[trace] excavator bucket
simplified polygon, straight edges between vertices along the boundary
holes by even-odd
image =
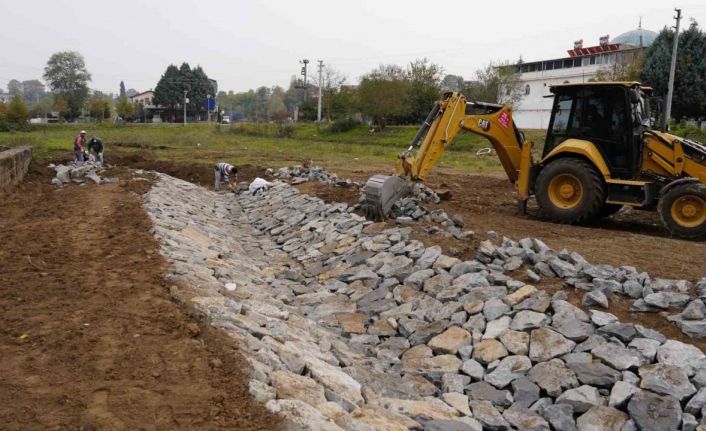
[[[375,175],[367,181],[363,190],[364,199],[361,203],[362,208],[367,218],[373,220],[383,220],[388,216],[393,204],[400,199],[407,196],[411,193],[411,188],[404,179],[398,176]]]

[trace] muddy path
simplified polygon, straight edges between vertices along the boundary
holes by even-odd
[[[278,419],[253,402],[249,395],[244,364],[232,341],[189,315],[171,300],[163,276],[165,264],[150,233],[151,223],[141,208],[141,196],[150,186],[149,179],[106,185],[73,186],[58,188],[48,185],[50,177],[44,169],[34,167],[27,181],[14,190],[2,192],[0,208],[0,420],[0,428],[13,430],[94,429],[127,430],[140,429],[175,430],[214,429],[269,430],[278,428]]]

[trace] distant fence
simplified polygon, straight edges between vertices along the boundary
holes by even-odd
[[[0,187],[17,184],[23,179],[27,172],[32,158],[32,146],[21,146],[0,152]]]

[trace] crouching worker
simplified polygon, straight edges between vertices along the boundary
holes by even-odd
[[[221,182],[226,183],[231,190],[235,190],[237,183],[237,175],[238,171],[236,167],[230,164],[222,162],[215,165],[214,169],[215,181],[215,185],[214,189],[217,193],[220,189]]]
[[[93,135],[88,144],[88,149],[96,164],[103,166],[103,144],[101,140]]]

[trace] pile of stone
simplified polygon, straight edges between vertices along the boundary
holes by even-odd
[[[72,183],[83,185],[88,181],[99,184],[111,183],[116,181],[117,179],[103,178],[98,174],[103,168],[102,166],[90,161],[87,161],[78,166],[72,164],[68,165],[58,164],[60,165],[51,164],[47,167],[54,170],[55,175],[51,182],[52,184],[60,186]]]
[[[321,182],[334,187],[347,187],[353,185],[362,186],[362,182],[357,182],[350,179],[338,177],[336,174],[328,172],[325,168],[318,166],[307,167],[300,165],[294,165],[296,166],[284,167],[272,172],[273,176],[279,179],[286,180],[294,185],[311,181]]]
[[[261,197],[219,195],[162,174],[144,202],[170,268],[171,295],[192,306],[236,340],[250,366],[250,391],[272,411],[281,414],[294,428],[308,430],[679,430],[706,430],[706,360],[706,356],[695,346],[668,339],[653,329],[621,322],[613,315],[596,309],[587,313],[568,302],[564,292],[551,295],[509,275],[525,262],[533,262],[533,278],[560,274],[580,281],[585,273],[592,274],[590,283],[619,271],[624,281],[645,278],[628,269],[578,264],[576,255],[555,253],[539,240],[526,239],[516,243],[505,238],[500,245],[484,242],[477,260],[463,261],[443,254],[438,246],[428,247],[411,238],[408,226],[373,232],[368,221],[348,211],[345,204],[328,204],[279,183]]]
[[[440,209],[434,210],[430,212],[419,204],[419,200],[412,196],[401,199],[393,205],[390,213],[391,217],[395,219],[397,224],[403,225],[407,225],[415,221],[422,221],[428,224],[435,223],[430,226],[425,227],[426,232],[431,235],[441,234],[449,237],[453,237],[459,240],[464,240],[472,237],[475,233],[471,230],[464,230],[465,225],[462,217],[458,215],[450,216],[444,211]]]
[[[528,281],[536,283],[543,277],[558,277],[563,279],[568,287],[584,290],[583,306],[608,308],[612,294],[623,295],[634,299],[632,310],[636,312],[667,312],[672,309],[684,311],[669,317],[688,336],[706,339],[706,307],[703,301],[706,297],[706,277],[695,284],[698,299],[690,294],[694,285],[689,281],[658,278],[653,279],[645,272],[638,272],[633,266],[623,266],[616,268],[610,265],[593,265],[579,254],[565,250],[556,252],[538,239],[524,239],[517,243],[506,238],[499,247],[489,240],[482,242],[477,256],[478,260],[510,270],[518,269],[524,265],[528,266],[526,273]]]

